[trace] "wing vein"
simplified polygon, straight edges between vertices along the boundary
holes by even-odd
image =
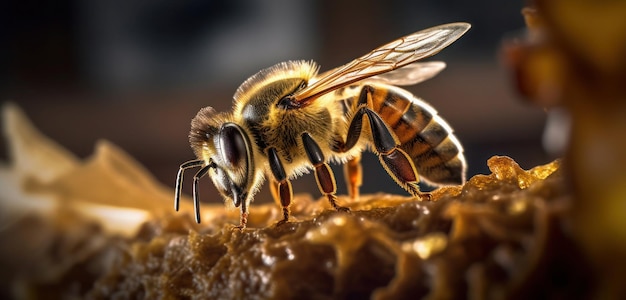
[[[416,65],[409,69],[416,72],[412,80],[402,80],[403,85],[409,82],[420,82],[432,77],[441,71],[445,65],[439,61],[437,65],[424,63],[417,64],[416,61],[429,57],[439,52],[462,36],[471,26],[467,23],[450,23],[429,28],[403,37],[381,46],[347,64],[321,74],[312,81],[309,86],[301,90],[293,96],[294,101],[299,102],[300,106],[307,105],[317,97],[344,86],[381,74],[381,79],[389,81],[393,78],[399,78],[401,74],[410,75],[409,73],[403,73],[399,72],[387,78],[382,74],[390,72],[408,65]]]

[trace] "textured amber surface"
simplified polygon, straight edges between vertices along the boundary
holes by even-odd
[[[600,299],[613,298],[626,299],[626,209],[626,123],[626,26],[626,1],[564,0],[535,0],[523,11],[530,31],[530,36],[509,44],[505,49],[505,56],[513,72],[520,91],[534,103],[544,107],[559,106],[571,116],[571,133],[564,160],[568,167],[565,176],[573,195],[569,220],[572,234],[591,263],[593,276],[598,285],[594,292],[594,297]]]
[[[432,202],[422,202],[406,197],[382,194],[366,195],[353,202],[343,196],[339,200],[351,207],[351,214],[332,211],[324,199],[317,200],[308,195],[297,195],[292,206],[293,221],[278,227],[274,226],[282,213],[275,204],[252,205],[248,230],[237,230],[238,212],[216,205],[205,205],[202,225],[195,224],[189,212],[175,214],[171,208],[172,190],[158,186],[144,170],[122,152],[104,142],[93,157],[84,162],[72,158],[57,145],[41,136],[28,124],[16,108],[8,106],[5,110],[5,127],[13,128],[10,137],[14,163],[2,171],[3,179],[15,180],[15,186],[3,181],[3,188],[16,191],[2,198],[3,211],[23,212],[8,219],[3,217],[3,228],[0,232],[1,290],[3,296],[46,298],[68,297],[107,299],[114,297],[131,298],[180,298],[313,299],[336,298],[415,299],[428,296],[434,299],[459,298],[529,298],[539,296],[583,298],[589,289],[585,262],[568,236],[563,219],[571,196],[565,190],[558,161],[525,171],[509,157],[495,156],[487,161],[492,174],[474,176],[463,186],[435,190]],[[63,158],[52,161],[41,160],[39,166],[53,171],[46,179],[17,162],[25,155],[45,157],[39,151]],[[82,188],[69,182],[95,177],[102,178],[97,197],[92,197],[87,183]],[[48,203],[27,208],[19,207],[25,203]],[[130,178],[141,183],[123,185]],[[152,204],[142,212],[140,203]]]

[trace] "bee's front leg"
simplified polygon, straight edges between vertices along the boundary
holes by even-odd
[[[240,225],[235,227],[242,231],[246,228],[247,224],[248,212],[246,202],[245,204],[245,200],[241,205],[240,220]]]
[[[293,196],[292,186],[286,175],[286,173],[275,148],[272,147],[267,150],[267,155],[269,162],[270,169],[275,180],[270,182],[273,186],[274,184],[272,193],[274,197],[277,197],[282,207],[283,213],[283,219],[276,225],[282,225],[288,221],[290,213],[289,209]]]
[[[310,161],[314,167],[316,179],[318,186],[323,195],[327,197],[332,207],[338,211],[348,212],[349,208],[338,205],[336,199],[335,192],[336,194],[336,184],[333,172],[332,170],[326,162],[322,151],[319,146],[308,133],[302,133],[302,139],[304,148]]]

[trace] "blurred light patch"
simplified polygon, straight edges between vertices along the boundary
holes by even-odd
[[[436,254],[444,250],[448,243],[448,239],[446,234],[438,232],[435,232],[422,237],[415,240],[411,242],[407,242],[403,243],[402,248],[405,252],[413,252],[417,254],[421,259],[427,259]]]

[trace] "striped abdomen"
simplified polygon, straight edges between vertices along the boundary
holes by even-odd
[[[397,136],[401,144],[400,148],[406,152],[412,159],[421,178],[432,185],[448,185],[461,184],[465,182],[466,165],[462,146],[454,135],[450,126],[437,113],[430,105],[418,99],[407,91],[393,86],[383,85],[373,85],[374,89],[372,98],[371,108],[380,115]]]

